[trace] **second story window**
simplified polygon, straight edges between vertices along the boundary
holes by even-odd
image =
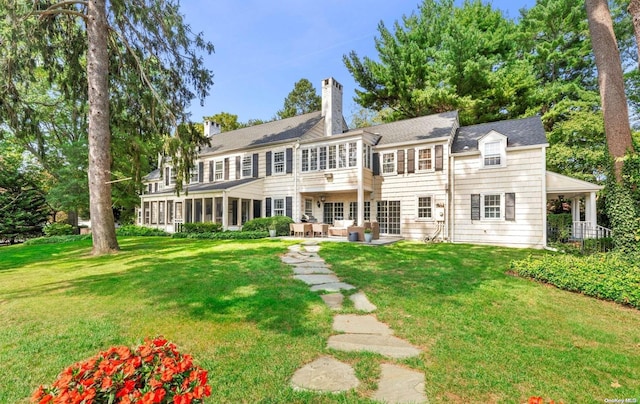
[[[248,155],[243,157],[242,162],[242,177],[244,178],[251,177],[252,175],[252,155]]]
[[[223,162],[222,160],[218,161],[215,161],[214,166],[214,181],[219,181],[223,180],[224,177]]]
[[[389,152],[387,153],[383,153],[381,157],[382,159],[382,173],[385,174],[392,174],[396,172],[395,157],[395,153],[393,152]]]
[[[190,172],[190,183],[198,183],[199,178],[199,174],[198,167],[197,165],[191,169]]]
[[[353,142],[349,143],[348,144],[348,154],[349,158],[348,159],[348,163],[349,167],[356,167],[357,163],[357,143]]]
[[[284,150],[279,152],[274,152],[273,155],[273,170],[275,174],[284,173],[285,171],[285,154]]]
[[[426,149],[418,149],[418,170],[424,171],[427,170],[432,170],[433,166],[432,151],[431,147]]]
[[[484,166],[501,166],[501,142],[488,142],[484,144]]]

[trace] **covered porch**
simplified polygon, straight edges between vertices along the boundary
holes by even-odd
[[[558,200],[562,203],[569,203],[571,207],[572,220],[567,237],[571,240],[579,240],[608,237],[611,235],[611,230],[598,224],[597,217],[597,193],[605,187],[552,172],[546,171],[546,194],[547,202]]]

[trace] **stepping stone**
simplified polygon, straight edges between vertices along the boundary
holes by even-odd
[[[429,403],[424,391],[425,387],[424,375],[420,372],[415,371],[391,364],[381,364],[381,377],[378,383],[378,389],[374,394],[372,398],[377,401],[381,401],[387,403]]]
[[[296,371],[291,380],[291,386],[295,389],[311,390],[321,392],[341,392],[356,388],[359,383],[353,368],[349,365],[329,357],[321,357]]]
[[[324,302],[330,309],[335,310],[341,310],[344,297],[341,293],[332,293],[328,294],[324,294],[320,296]]]
[[[294,275],[294,278],[302,281],[309,285],[319,285],[324,284],[335,283],[340,281],[336,275],[330,274],[312,274],[310,275]]]
[[[303,247],[304,246],[311,246],[318,245],[318,241],[314,240],[306,240],[302,242]]]
[[[333,330],[353,334],[366,334],[389,335],[393,335],[393,330],[390,329],[389,326],[379,321],[373,315],[360,315],[349,314],[345,315],[335,315],[333,321]]]
[[[355,289],[354,286],[347,283],[341,282],[336,282],[334,283],[328,283],[315,285],[310,288],[311,291],[317,291],[338,292],[341,290],[348,290]]]
[[[378,308],[371,303],[363,292],[358,292],[350,296],[350,299],[354,304],[355,309],[361,311],[367,312],[369,313],[374,311]]]
[[[294,257],[287,255],[281,257],[281,261],[286,264],[297,264],[305,262],[304,259]]]
[[[330,337],[328,341],[328,347],[342,351],[351,352],[364,351],[378,353],[389,357],[401,359],[417,356],[421,353],[421,351],[403,339],[389,335],[363,334],[338,334]]]
[[[293,264],[297,267],[318,267],[327,268],[330,266],[323,262],[318,261],[316,262],[308,262],[306,261],[304,262]]]
[[[300,252],[302,250],[302,246],[301,246],[297,244],[296,245],[292,245],[288,247],[288,250],[292,252]]]
[[[322,274],[334,274],[334,272],[330,270],[325,267],[318,266],[316,267],[307,267],[296,265],[293,270],[294,274],[299,275]]]
[[[306,245],[302,248],[308,252],[311,253],[318,253],[321,247],[318,245]]]

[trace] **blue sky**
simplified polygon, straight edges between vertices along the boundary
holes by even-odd
[[[347,121],[358,107],[353,100],[356,85],[342,61],[342,56],[355,49],[359,56],[377,57],[374,45],[378,22],[384,21],[387,27],[418,8],[420,0],[324,0],[320,1],[302,0],[221,0],[213,2],[206,0],[182,0],[181,9],[194,32],[203,32],[207,40],[214,44],[216,53],[206,57],[207,67],[214,72],[214,84],[202,107],[197,101],[191,106],[191,121],[200,122],[202,117],[225,111],[237,115],[240,122],[256,119],[270,120],[283,105],[284,99],[301,77],[310,80],[319,92],[322,78],[333,77],[344,86],[343,113]],[[520,8],[531,8],[536,0],[494,0],[490,3],[510,18],[518,18]]]

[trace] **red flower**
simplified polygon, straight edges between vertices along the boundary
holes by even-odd
[[[193,398],[191,393],[184,393],[186,394],[179,395],[175,395],[173,399],[173,404],[191,404]]]

